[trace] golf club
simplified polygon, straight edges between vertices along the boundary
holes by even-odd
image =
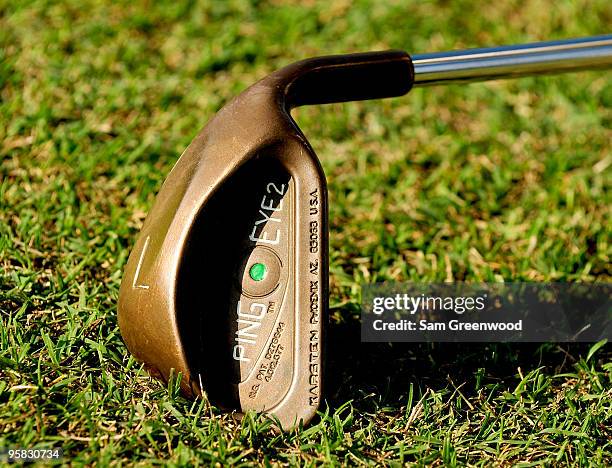
[[[285,431],[312,419],[321,401],[324,378],[324,340],[328,303],[328,224],[326,180],[316,154],[289,113],[296,106],[402,96],[413,87],[610,67],[612,63],[612,35],[605,36],[411,56],[400,50],[313,58],[297,62],[267,76],[225,105],[188,146],[164,182],[127,263],[119,295],[118,316],[121,332],[129,350],[155,376],[167,382],[171,375],[181,375],[181,390],[190,397],[205,394],[212,404],[239,414],[251,410],[273,414]]]

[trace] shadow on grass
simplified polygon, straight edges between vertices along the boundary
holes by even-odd
[[[497,384],[499,391],[507,390],[512,391],[520,381],[518,367],[525,376],[531,370],[542,367],[548,375],[574,371],[573,365],[579,357],[585,355],[591,345],[587,343],[560,344],[556,343],[361,343],[360,324],[356,321],[340,325],[333,324],[328,327],[326,385],[326,398],[332,410],[349,400],[353,400],[353,406],[360,411],[374,411],[377,407],[400,408],[406,405],[411,383],[414,385],[414,398],[420,398],[429,388],[436,392],[448,389],[452,392],[454,387],[462,385],[461,392],[469,398],[481,388]]]

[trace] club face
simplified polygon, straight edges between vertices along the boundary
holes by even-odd
[[[280,144],[267,147],[235,171],[202,208],[191,228],[178,273],[177,304],[178,327],[184,344],[189,368],[202,379],[204,390],[212,403],[228,409],[266,411],[279,418],[285,428],[311,419],[320,403],[321,393],[323,323],[326,309],[327,271],[326,197],[324,181],[319,176],[317,167],[303,155],[303,147]]]
[[[189,394],[205,394],[212,404],[241,413],[250,410],[269,413],[279,420],[284,430],[309,421],[315,414],[321,399],[323,328],[327,307],[327,196],[325,180],[319,162],[298,128],[266,87],[255,87],[224,108],[191,144],[168,177],[148,217],[126,267],[120,293],[119,324],[129,350],[147,365],[150,371],[166,381],[171,373],[182,373],[182,388]],[[264,119],[267,125],[260,125],[258,119]],[[251,116],[244,108],[253,108]]]

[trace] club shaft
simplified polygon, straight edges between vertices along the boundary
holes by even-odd
[[[591,37],[516,45],[474,49],[436,53],[411,55],[415,72],[415,86],[424,86],[460,82],[481,81],[524,76],[612,67],[612,34]]]

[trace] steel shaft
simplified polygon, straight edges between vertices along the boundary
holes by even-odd
[[[481,81],[522,76],[612,67],[612,34],[591,37],[486,48],[482,48],[436,53],[412,55],[415,73],[414,86],[424,86],[458,82]]]

